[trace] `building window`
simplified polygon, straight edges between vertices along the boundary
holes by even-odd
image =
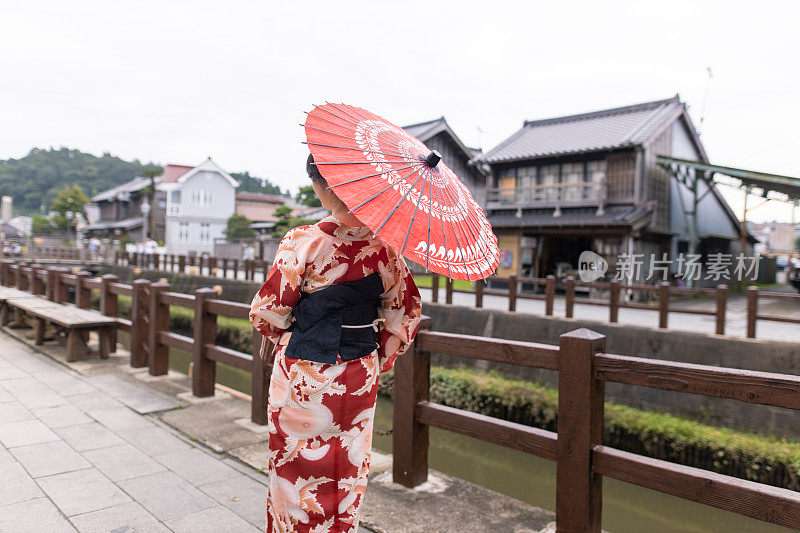
[[[181,192],[180,190],[176,190],[171,192],[171,202],[174,204],[180,204],[181,202]]]
[[[529,166],[527,167],[521,167],[517,169],[517,178],[518,200],[524,200],[529,201],[535,199],[537,180],[536,182],[537,170],[536,166]]]
[[[540,166],[540,182],[542,186],[541,193],[537,199],[541,201],[553,201],[558,199],[559,193],[558,187],[559,179],[559,164]]]
[[[197,206],[204,207],[211,207],[211,195],[209,190],[203,189],[199,189],[192,192],[192,204]]]
[[[157,207],[160,209],[166,209],[166,205],[167,203],[166,198],[162,198],[164,197],[157,199]]]
[[[187,242],[189,239],[189,224],[185,222],[181,222],[179,225],[179,233],[178,237],[180,242]]]
[[[564,185],[564,192],[562,198],[572,200],[585,198],[583,185],[584,177],[583,175],[584,167],[583,163],[566,163],[562,165],[561,174],[561,180]]]
[[[208,223],[201,223],[200,226],[200,241],[203,242],[208,242],[210,239],[210,224]]]

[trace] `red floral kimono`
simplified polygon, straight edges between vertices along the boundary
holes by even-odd
[[[377,239],[368,228],[343,226],[331,215],[314,225],[295,228],[284,237],[266,281],[253,300],[250,315],[253,326],[275,343],[275,357],[268,396],[269,468],[270,480],[267,501],[267,532],[356,532],[368,477],[375,405],[379,373],[390,369],[395,359],[407,350],[417,331],[421,309],[419,292],[402,257]],[[379,348],[368,355],[351,361],[343,361],[339,355],[334,365],[292,358],[284,353],[291,334],[292,310],[299,300],[301,291],[310,293],[334,284],[359,280],[375,272],[379,273],[385,288],[379,313]]]

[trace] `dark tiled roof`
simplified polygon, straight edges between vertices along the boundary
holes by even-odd
[[[141,177],[137,177],[132,180],[111,189],[109,189],[98,194],[91,198],[92,203],[93,202],[109,201],[114,199],[118,194],[134,192],[142,190],[150,184],[149,178]],[[157,184],[161,182],[162,178],[157,176],[154,181]]]
[[[465,145],[450,127],[443,115],[437,119],[421,123],[404,126],[404,130],[424,143],[442,131],[447,131],[453,139],[462,149],[469,158],[473,158],[481,154],[481,149],[468,147]]]
[[[532,121],[526,121],[520,130],[478,159],[490,163],[572,153],[612,149],[640,145],[647,142],[668,122],[672,120],[684,110],[684,105],[676,96],[669,99],[575,115]]]
[[[603,227],[614,226],[625,227],[633,225],[652,215],[652,206],[648,204],[634,206],[607,206],[602,215],[597,215],[597,208],[562,208],[561,215],[557,217],[553,217],[554,209],[539,209],[525,212],[520,218],[513,214],[489,215],[488,219],[493,227],[524,227],[528,226],[553,228],[558,227]]]

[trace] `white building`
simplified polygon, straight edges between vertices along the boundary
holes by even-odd
[[[209,157],[204,163],[195,167],[168,165],[164,168],[163,178],[157,189],[166,192],[165,242],[168,254],[185,254],[189,252],[212,253],[215,238],[224,236],[227,220],[236,210],[236,189],[240,184]]]

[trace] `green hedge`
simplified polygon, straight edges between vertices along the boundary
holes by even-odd
[[[798,491],[800,487],[800,443],[777,437],[761,435],[710,426],[691,420],[666,414],[606,403],[604,444],[626,451]],[[557,428],[558,391],[539,384],[506,378],[494,372],[482,373],[467,368],[449,369],[432,367],[430,382],[430,399],[434,402],[461,409],[552,431]],[[393,377],[391,372],[381,376],[381,394],[391,398]]]
[[[800,491],[800,443],[780,438],[715,427],[675,416],[606,403],[604,443],[619,449],[772,485]],[[483,373],[466,368],[452,369],[431,367],[430,401],[457,408],[556,432],[558,397],[557,391],[540,384],[506,378],[495,372]],[[252,343],[252,326],[245,320],[219,317],[217,344],[250,354]],[[192,309],[171,306],[170,330],[184,335],[192,336]],[[383,396],[391,397],[393,373],[382,374],[380,390]],[[130,319],[130,298],[120,296],[118,302],[119,315]]]

